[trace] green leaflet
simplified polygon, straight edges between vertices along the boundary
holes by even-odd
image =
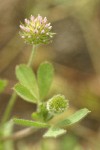
[[[36,103],[36,98],[35,98],[33,94],[32,96],[32,93],[25,87],[19,83],[15,85],[14,89],[19,96],[28,102],[35,103]]]
[[[81,109],[76,112],[66,119],[58,122],[56,125],[60,127],[65,127],[73,124],[76,123],[82,119],[89,113],[91,112],[86,108],[83,109]]]
[[[46,138],[49,137],[51,137],[49,138],[54,137],[55,138],[66,133],[66,130],[56,127],[53,127],[49,128],[47,132],[42,136]]]
[[[43,100],[47,95],[49,91],[53,78],[54,73],[54,69],[51,63],[47,62],[43,62],[45,63],[41,63],[38,69],[37,76],[39,89],[40,99]]]
[[[23,126],[27,126],[39,128],[45,128],[49,127],[49,125],[45,123],[39,122],[28,120],[20,119],[14,118],[13,120],[15,124],[22,125]]]
[[[34,97],[34,98],[38,100],[38,95],[39,97],[38,92],[38,88],[36,78],[34,73],[31,68],[23,64],[16,67],[16,74],[17,78],[21,84],[29,90]]]

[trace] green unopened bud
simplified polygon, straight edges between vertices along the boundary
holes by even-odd
[[[51,32],[52,27],[50,23],[48,21],[46,17],[42,18],[42,16],[38,15],[35,19],[35,17],[31,15],[31,16],[28,21],[28,19],[25,19],[25,23],[20,25],[20,27],[22,31],[20,33],[21,37],[25,40],[26,43],[33,44],[46,44],[50,42],[52,40],[54,33]]]
[[[67,101],[63,95],[57,95],[53,97],[47,102],[47,109],[50,113],[54,114],[58,114],[64,112],[68,107],[68,99]]]

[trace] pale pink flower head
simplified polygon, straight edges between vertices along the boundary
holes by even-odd
[[[39,16],[35,17],[31,15],[32,16],[28,19],[25,19],[25,23],[20,25],[21,32],[20,33],[21,37],[25,40],[26,43],[33,44],[46,44],[52,41],[53,35],[56,33],[51,32],[52,27],[51,24],[51,22],[50,24],[45,16],[44,18],[38,14],[38,15]]]

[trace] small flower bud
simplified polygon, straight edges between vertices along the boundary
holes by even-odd
[[[25,19],[25,23],[29,25],[29,23],[30,23],[28,19]]]
[[[46,32],[44,31],[43,29],[41,32],[42,34]]]
[[[32,20],[30,21],[34,21],[34,16],[31,15],[30,19]]]
[[[49,26],[48,29],[52,29],[52,26]]]
[[[18,26],[23,30],[25,30],[25,27],[22,25]]]
[[[47,110],[52,114],[58,114],[64,112],[68,107],[68,99],[67,101],[63,95],[57,95],[53,97],[47,102]]]
[[[43,21],[44,21],[45,24],[47,22],[47,18],[45,16]]]
[[[38,30],[36,29],[35,28],[34,33],[38,33]]]
[[[26,32],[30,32],[30,28],[26,27],[25,30]]]
[[[42,43],[46,44],[50,42],[51,42],[52,39],[54,34],[56,34],[51,32],[52,26],[51,27],[49,22],[48,24],[48,21],[46,17],[42,18],[42,16],[38,15],[35,19],[35,17],[31,15],[30,19],[25,19],[25,24],[21,24],[20,27],[21,31],[20,33],[21,37],[25,40],[25,43],[34,44],[32,43],[37,44],[42,44]]]

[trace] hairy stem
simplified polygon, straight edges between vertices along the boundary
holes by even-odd
[[[7,121],[10,115],[12,109],[16,100],[17,96],[18,95],[14,92],[16,91],[14,91],[10,99],[6,109],[4,113],[4,115],[1,122],[2,125]]]
[[[6,109],[4,113],[3,117],[1,121],[1,125],[3,125],[9,118],[12,110],[17,98],[17,95],[15,91],[14,91],[10,99]],[[35,53],[36,46],[37,45],[33,46],[31,54],[29,60],[27,64],[27,66],[31,67],[32,63]]]
[[[32,50],[29,60],[27,64],[27,66],[31,67],[33,59],[35,55],[36,47],[36,45],[34,45],[32,49]]]

